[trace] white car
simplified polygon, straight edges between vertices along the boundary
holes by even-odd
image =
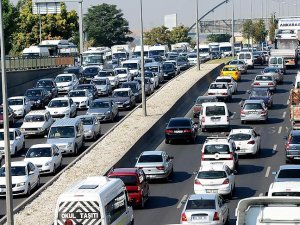
[[[211,163],[213,164],[201,166],[195,178],[194,183],[194,190],[195,194],[206,193],[217,193],[221,195],[228,196],[231,198],[235,187],[235,175],[230,169],[228,166],[222,163]]]
[[[103,70],[99,71],[98,75],[94,77],[96,78],[103,77],[107,77],[109,80],[112,87],[113,88],[117,88],[119,85],[119,79],[117,75],[115,74],[113,70]]]
[[[82,115],[78,117],[82,120],[84,132],[84,136],[85,140],[93,140],[95,141],[101,134],[101,127],[100,122],[95,115]]]
[[[79,85],[79,81],[75,74],[70,74],[66,73],[64,74],[60,74],[56,76],[55,81],[57,85],[58,89],[58,93],[67,93],[72,90],[77,88],[76,87]]]
[[[16,117],[24,117],[29,111],[30,113],[31,107],[30,100],[25,96],[18,96],[14,97],[8,98],[8,104],[13,111]]]
[[[61,168],[62,164],[62,154],[59,148],[54,144],[37,144],[32,146],[31,146],[28,150],[25,156],[24,161],[33,163],[34,164],[38,167],[40,173],[50,173],[55,174],[57,169]]]
[[[128,68],[115,68],[114,71],[115,74],[118,78],[119,82],[125,82],[130,81],[132,80],[132,76],[129,71]]]
[[[50,114],[49,111],[45,110],[39,110],[35,111],[32,111],[25,116],[23,122],[23,123],[20,128],[21,132],[26,136],[45,135],[47,135],[49,129],[54,122],[54,120]]]
[[[210,84],[207,94],[211,96],[214,96],[223,101],[228,101],[232,99],[232,93],[230,88],[227,82],[214,82]]]
[[[236,81],[230,76],[218,76],[215,81],[215,82],[219,83],[217,82],[226,82],[229,86],[232,94],[235,94],[237,91],[238,85]]]
[[[50,113],[53,119],[54,118],[61,118],[68,117],[66,118],[76,117],[77,113],[77,107],[76,105],[70,97],[59,97],[51,100],[46,108]]]
[[[89,91],[85,89],[83,90],[74,90],[70,91],[68,95],[73,101],[78,109],[84,109],[88,108],[90,104],[93,100],[93,94]]]
[[[16,161],[11,163],[12,188],[12,191],[13,195],[30,195],[32,190],[40,185],[40,180],[39,171],[37,167],[32,163],[30,162],[20,161]],[[5,165],[3,165],[0,169],[0,196],[5,196],[6,194],[6,190],[5,169]]]
[[[10,147],[10,151],[11,155],[15,155],[18,151],[23,150],[25,147],[25,140],[24,136],[18,128],[10,128],[9,131]],[[5,154],[4,143],[4,129],[0,129],[0,151],[3,155]]]
[[[256,133],[254,129],[250,128],[251,129],[232,129],[228,137],[228,139],[232,140],[235,142],[236,148],[236,153],[239,155],[243,155],[247,154],[256,155],[260,149],[261,140],[261,136],[260,135]]]

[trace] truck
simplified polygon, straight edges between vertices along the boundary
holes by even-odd
[[[182,52],[189,52],[191,49],[190,44],[187,42],[179,42],[181,43],[176,43],[171,45],[171,51]]]
[[[89,47],[88,50],[82,53],[82,66],[97,65],[103,67],[104,67],[106,63],[112,59],[112,53],[110,48],[108,47]]]
[[[272,225],[276,224],[281,225],[299,225],[300,221],[300,197],[267,197],[255,197],[247,198],[240,200],[237,206],[235,214],[237,218],[236,225]]]
[[[131,58],[132,54],[132,53],[131,49],[129,45],[115,45],[111,47],[112,57],[113,59],[117,59],[121,61],[127,60],[127,59]]]
[[[25,48],[22,53],[23,57],[28,58],[41,57],[45,57],[50,56],[49,51],[47,47],[33,46],[28,47],[30,48]]]
[[[138,45],[134,47],[133,50],[133,58],[137,58],[141,57],[141,47],[142,46]],[[149,50],[150,46],[148,45],[144,45],[144,57],[148,57],[149,55]]]
[[[271,49],[271,57],[284,57],[285,62],[286,66],[291,66],[295,67],[297,64],[297,49],[299,44],[300,32],[299,34],[300,28],[300,18],[282,18],[284,19],[279,19],[278,24],[278,29],[275,30],[275,49]]]
[[[295,129],[300,129],[300,72],[298,72],[296,76],[294,88],[290,90],[289,99],[290,117],[291,122],[292,124],[292,128]]]

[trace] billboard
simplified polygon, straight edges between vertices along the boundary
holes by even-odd
[[[165,15],[164,18],[164,26],[170,29],[171,30],[175,27],[177,27],[177,14],[168,14],[170,15]]]

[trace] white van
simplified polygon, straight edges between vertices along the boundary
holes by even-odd
[[[268,195],[269,197],[278,196],[287,196],[300,197],[300,182],[294,181],[288,181],[284,182],[277,182],[271,183],[270,187],[269,188]]]
[[[286,72],[286,65],[285,61],[283,57],[279,57],[271,56],[269,59],[268,66],[271,67],[276,67],[280,69],[285,75]]]
[[[141,68],[141,60],[139,59],[133,59],[129,60],[126,60],[122,62],[121,61],[121,66],[127,68],[128,68],[129,72],[133,75],[131,76],[137,76]]]
[[[40,57],[45,57],[50,56],[49,51],[47,47],[33,46],[28,47],[30,48],[25,48],[23,51],[23,56],[27,58]]]
[[[229,112],[226,103],[222,102],[206,102],[208,103],[203,103],[202,106],[199,116],[199,126],[201,127],[201,131],[203,131],[207,129],[208,128],[224,128],[229,129],[230,127]]]
[[[58,197],[55,213],[54,225],[74,224],[87,225],[129,225],[134,224],[134,220],[132,207],[128,205],[128,199],[125,186],[122,180],[117,178],[110,178],[103,176],[97,176],[93,177],[89,177],[71,187]]]
[[[238,60],[242,60],[247,64],[247,68],[252,68],[253,70],[254,66],[254,60],[252,52],[240,52],[238,55]]]

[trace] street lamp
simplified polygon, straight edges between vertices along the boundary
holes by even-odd
[[[235,44],[234,29],[234,0],[232,0],[232,48],[231,46],[232,50],[231,48],[232,54],[233,58],[235,55],[234,42]]]
[[[140,12],[141,30],[141,76],[142,94],[142,103],[143,115],[146,116],[147,116],[146,103],[145,87],[145,83],[144,66],[144,50],[143,33],[143,13],[142,0],[140,0]]]
[[[200,63],[199,48],[199,22],[198,18],[199,20],[198,11],[198,0],[196,0],[196,27],[197,43],[196,47],[197,45],[197,68],[199,72],[200,69]]]

